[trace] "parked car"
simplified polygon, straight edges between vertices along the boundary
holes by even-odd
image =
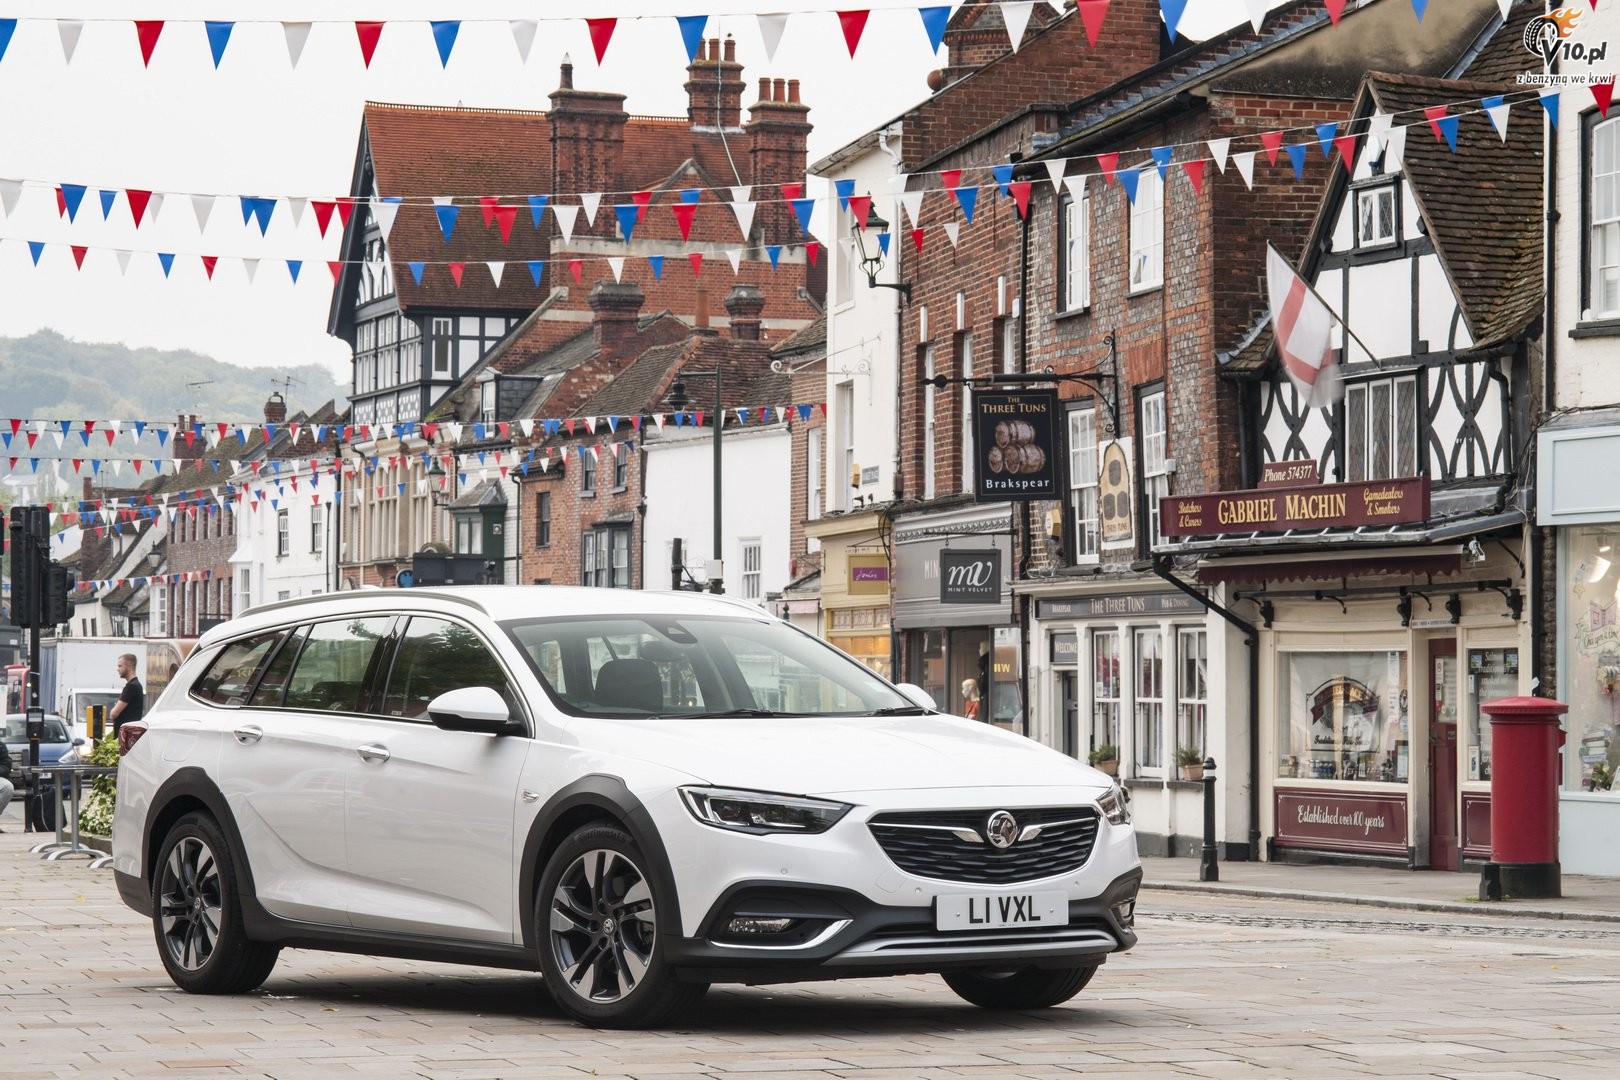
[[[920,688],[892,685],[829,645],[750,605],[716,596],[552,587],[473,587],[457,589],[373,590],[289,601],[254,610],[207,633],[143,722],[125,726],[113,842],[116,881],[126,904],[152,918],[159,957],[176,985],[196,993],[244,993],[267,979],[282,947],[311,947],[537,970],[562,1009],[587,1025],[654,1026],[696,1001],[711,982],[761,983],[937,971],[962,998],[988,1008],[1041,1008],[1072,998],[1110,954],[1131,948],[1140,866],[1128,815],[1108,776],[1021,736],[937,712]]]
[[[39,765],[56,765],[60,758],[70,750],[74,742],[63,718],[54,714],[46,714],[40,742]],[[9,713],[4,716],[4,729],[3,740],[11,757],[14,770],[20,771],[29,765],[28,751],[29,745],[26,730],[26,715],[22,713]]]

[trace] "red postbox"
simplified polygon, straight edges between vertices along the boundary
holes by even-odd
[[[1559,752],[1565,737],[1558,724],[1569,706],[1546,698],[1513,697],[1482,704],[1479,708],[1491,718],[1491,858],[1483,870],[1480,894],[1482,900],[1559,897],[1561,893],[1558,823]]]

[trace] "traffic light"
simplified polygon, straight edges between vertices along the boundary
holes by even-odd
[[[70,620],[73,603],[70,596],[77,584],[76,576],[63,565],[53,562],[48,565],[45,577],[43,604],[43,624],[52,627],[58,626]]]
[[[39,625],[41,586],[42,552],[34,529],[40,522],[40,515],[49,513],[42,508],[28,507],[12,507],[10,517],[11,542],[10,546],[12,587],[11,622],[20,627],[31,627]]]

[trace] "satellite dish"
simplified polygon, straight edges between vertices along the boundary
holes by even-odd
[[[401,588],[411,588],[414,582],[414,576],[412,570],[401,570],[396,577],[396,585]]]

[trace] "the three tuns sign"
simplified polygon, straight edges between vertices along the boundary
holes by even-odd
[[[975,391],[973,395],[974,469],[974,494],[978,501],[1052,500],[1061,497],[1058,463],[1061,451],[1058,399],[1054,390],[1018,391]]]

